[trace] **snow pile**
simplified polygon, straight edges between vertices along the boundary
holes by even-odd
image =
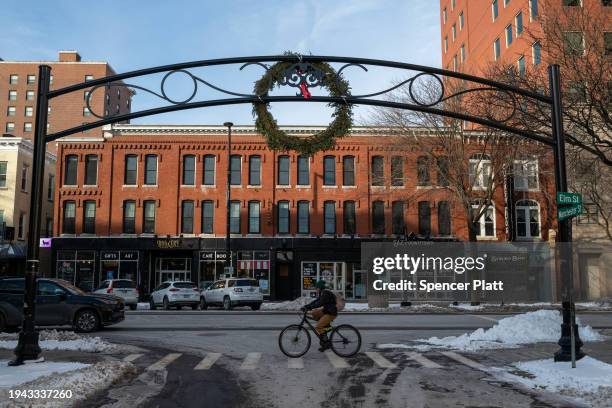
[[[475,351],[483,349],[514,348],[524,344],[543,342],[556,342],[560,334],[561,315],[558,311],[550,310],[539,310],[532,312],[513,316],[502,319],[492,328],[486,329],[481,328],[471,333],[467,333],[460,336],[451,336],[443,338],[434,337],[416,341],[426,344],[418,344],[411,347],[423,351],[435,348],[445,348],[463,351]],[[589,326],[579,327],[580,338],[584,341],[601,341],[606,338]]]
[[[146,302],[138,302],[137,305],[137,310],[150,310],[150,303]]]
[[[260,310],[266,310],[289,311],[298,311],[300,308],[314,300],[313,298],[305,297],[301,297],[291,301],[263,303]]]
[[[587,356],[576,362],[576,368],[572,369],[570,362],[555,362],[551,359],[516,363],[512,365],[529,376],[524,376],[519,372],[504,373],[503,377],[523,384],[531,388],[544,390],[578,399],[593,407],[612,407],[612,365],[600,361]]]
[[[9,399],[8,389],[0,389],[0,408],[31,407],[34,400],[37,407],[52,408],[70,406],[78,406],[82,402],[96,393],[109,387],[116,381],[127,376],[135,375],[136,367],[130,363],[115,361],[103,361],[76,370],[64,371],[61,375],[55,374],[40,377],[32,381],[21,383],[17,388],[21,390],[72,390],[72,396],[71,400],[63,399],[39,399],[35,400],[19,399]],[[67,363],[35,363],[22,366],[33,371],[34,364],[69,364]],[[10,368],[14,370],[15,366]]]
[[[8,360],[0,360],[0,389],[10,388],[23,383],[35,380],[39,378],[53,374],[58,374],[83,368],[88,367],[89,364],[76,363],[70,362],[50,362],[30,363],[14,367],[8,367]]]
[[[107,342],[98,337],[85,337],[71,331],[42,330],[39,336],[39,344],[42,350],[66,350],[90,352],[107,352],[116,350],[117,346]],[[0,349],[14,349],[17,344],[18,334],[14,333],[8,334],[2,333],[0,336]]]

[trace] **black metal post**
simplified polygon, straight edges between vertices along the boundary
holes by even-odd
[[[575,312],[573,298],[573,264],[571,247],[568,243],[572,243],[572,229],[571,218],[558,222],[558,240],[557,251],[562,284],[562,304],[563,322],[561,326],[561,336],[558,342],[560,348],[554,355],[554,361],[573,361],[581,359],[585,354],[580,350],[583,344],[579,337],[577,325],[575,323]],[[567,192],[567,186],[566,163],[561,90],[560,69],[558,64],[548,66],[550,92],[552,103],[552,132],[554,143],[555,182],[557,192]]]
[[[22,365],[26,360],[35,360],[39,358],[41,351],[38,341],[39,337],[35,327],[36,280],[39,269],[39,245],[46,152],[46,138],[48,107],[48,95],[50,83],[51,67],[46,65],[39,65],[38,90],[36,108],[36,125],[34,139],[34,145],[32,169],[31,199],[30,203],[27,246],[27,261],[25,277],[25,285],[23,311],[23,321],[17,345],[14,351],[16,358],[8,363],[12,366]]]
[[[230,224],[230,220],[231,212],[230,208],[231,196],[231,138],[233,122],[225,122],[224,124],[228,129],[228,137],[227,141],[228,151],[227,155],[228,159],[227,166],[227,178],[226,201],[227,212],[226,233],[226,244],[225,242],[226,250],[226,267],[232,267],[231,247],[230,238],[231,231]],[[233,276],[233,271],[231,271],[231,272]]]

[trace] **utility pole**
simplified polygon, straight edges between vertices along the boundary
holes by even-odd
[[[228,131],[227,146],[227,173],[226,196],[227,219],[226,220],[226,240],[225,244],[226,256],[226,273],[229,272],[233,275],[230,235],[231,231],[230,221],[231,213],[230,207],[231,197],[231,139],[233,122],[225,122],[223,125],[227,127]]]
[[[554,355],[554,361],[572,361],[572,367],[575,367],[575,362],[586,355],[580,350],[583,344],[580,339],[577,326],[575,322],[575,307],[573,297],[573,261],[571,244],[572,240],[572,229],[571,218],[558,221],[558,239],[557,250],[558,264],[561,272],[562,290],[562,307],[563,321],[561,327],[561,336],[558,342],[560,348]],[[563,126],[560,68],[558,64],[548,66],[550,93],[552,100],[552,132],[554,143],[555,182],[557,192],[567,192],[566,158],[565,153],[565,142]]]
[[[37,102],[36,103],[36,125],[34,139],[31,194],[29,217],[27,247],[27,262],[25,276],[23,312],[23,321],[16,348],[14,349],[15,359],[9,362],[10,367],[21,365],[27,360],[38,360],[41,352],[39,344],[39,335],[35,328],[35,310],[37,286],[36,280],[39,270],[39,245],[46,151],[46,137],[48,109],[48,95],[50,84],[51,67],[47,65],[39,65]]]

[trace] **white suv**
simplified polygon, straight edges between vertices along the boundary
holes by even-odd
[[[113,279],[109,280],[106,280],[101,283],[100,287],[96,289],[93,293],[102,294],[111,294],[119,297],[123,299],[126,306],[127,306],[132,310],[136,310],[139,296],[139,293],[134,282],[127,279]]]
[[[200,307],[203,311],[210,305],[222,305],[225,310],[230,310],[235,306],[250,306],[252,310],[259,310],[263,300],[263,295],[260,290],[258,281],[254,279],[244,278],[230,278],[228,279],[218,280],[202,292]]]
[[[194,311],[198,308],[200,297],[200,291],[194,283],[186,281],[168,281],[164,282],[154,289],[150,296],[150,309],[154,311],[159,304],[166,310],[168,310],[172,307],[176,307],[178,311],[184,306],[190,306]]]

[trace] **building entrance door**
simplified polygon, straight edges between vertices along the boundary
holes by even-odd
[[[156,279],[157,277],[156,285],[166,281],[191,281],[191,258],[156,258]]]
[[[286,263],[282,264],[277,263],[276,283],[275,287],[276,287],[275,295],[276,293],[276,300],[292,300],[292,295],[290,275],[290,271],[291,265]]]

